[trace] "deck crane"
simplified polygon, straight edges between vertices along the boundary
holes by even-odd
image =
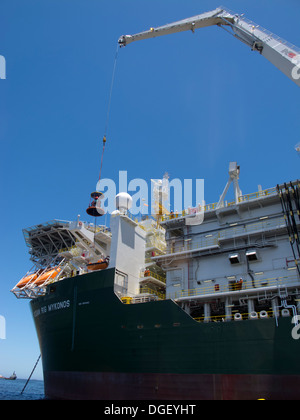
[[[283,73],[300,87],[300,49],[252,22],[240,15],[234,14],[222,7],[220,7],[212,11],[208,12],[189,18],[175,22],[132,35],[122,35],[118,41],[121,47],[125,46],[134,41],[142,40],[189,30],[193,32],[197,29],[214,25],[221,27],[233,35],[238,39],[250,47],[252,51],[257,51],[267,59]]]

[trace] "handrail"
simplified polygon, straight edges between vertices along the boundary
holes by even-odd
[[[168,254],[172,254],[180,252],[190,251],[202,248],[207,248],[218,245],[220,240],[222,240],[258,231],[262,231],[263,232],[267,230],[272,229],[286,228],[284,217],[280,215],[280,217],[273,219],[265,219],[257,222],[257,221],[242,225],[238,226],[230,226],[221,230],[216,234],[208,235],[211,237],[208,237],[207,233],[202,235],[197,236],[197,242],[193,242],[192,240],[186,240],[186,243],[183,245],[179,245],[175,242],[174,244],[170,243],[168,248],[166,252]]]
[[[146,248],[156,248],[163,252],[165,251],[166,247],[166,242],[159,237],[159,235],[155,235],[155,234],[153,235],[148,237],[146,243]]]
[[[252,201],[256,199],[272,195],[276,195],[277,193],[276,187],[273,187],[268,189],[248,194],[241,196],[238,198],[239,203]],[[189,211],[184,209],[182,213],[169,214],[163,215],[162,220],[163,221],[184,217],[188,215],[189,215]],[[204,206],[200,206],[200,210],[205,212],[208,211],[215,210],[217,207],[218,203],[212,203]],[[237,204],[234,202],[229,202],[223,207],[227,207]],[[193,210],[195,209],[190,209]]]
[[[293,49],[299,53],[300,55],[300,48],[296,46],[290,42],[275,34],[261,26],[255,23],[249,19],[244,17],[245,16],[238,16],[239,20],[243,21],[248,24],[249,24],[264,33],[265,33],[266,37],[271,37],[276,40],[280,42],[281,44],[285,45],[291,49]],[[226,11],[228,12],[230,11],[226,8],[222,8]],[[232,11],[231,14],[235,14]]]
[[[159,275],[150,270],[149,271],[148,269],[149,273],[148,275],[145,275],[145,273],[141,273],[140,276],[141,278],[145,278],[152,277],[164,283],[166,283],[166,278]]]
[[[236,311],[229,314],[217,315],[213,315],[205,317],[206,316],[197,317],[193,318],[195,321],[200,322],[204,322],[204,320],[207,322],[223,322],[234,321],[234,317],[235,313],[239,313],[241,316],[241,320],[248,320],[262,319],[259,315],[259,311],[257,311],[258,318],[253,318],[251,319],[251,316],[253,313],[240,313],[237,309]],[[267,313],[268,317],[274,317],[274,311],[272,310],[267,310],[269,311],[264,311]],[[267,316],[266,318],[263,319],[267,319]]]
[[[297,281],[299,282],[299,279],[297,275],[291,275],[289,276],[285,276],[273,278],[266,278],[257,280],[254,280],[254,286],[252,280],[251,282],[243,281],[243,283],[223,284],[219,284],[215,282],[209,285],[194,289],[183,289],[179,291],[172,294],[172,298],[176,299],[184,297],[195,296],[204,296],[210,294],[214,294],[219,295],[223,293],[238,291],[242,290],[244,291],[255,288],[259,291],[260,288],[265,287],[280,286],[284,287],[288,286],[287,281],[290,283]]]
[[[165,295],[164,293],[158,292],[158,291],[146,286],[142,286],[141,288],[140,286],[140,293],[147,293],[152,295],[156,295],[159,299],[164,300],[166,296]]]

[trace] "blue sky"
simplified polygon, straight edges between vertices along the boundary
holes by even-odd
[[[2,201],[1,212],[1,241],[0,314],[6,318],[6,340],[0,340],[0,374],[9,375],[15,369],[19,377],[27,378],[39,354],[38,343],[27,300],[17,300],[9,291],[31,266],[21,229],[50,219],[75,220],[80,213],[83,220],[88,220],[85,210],[98,178],[109,91],[118,36],[137,32],[215,9],[219,4],[211,0],[110,0],[1,0],[0,53],[6,58],[7,80],[0,80],[0,134],[1,150],[0,183]],[[167,171],[171,178],[205,178],[205,202],[217,202],[226,182],[229,161],[236,161],[241,165],[240,187],[244,193],[256,192],[259,183],[264,189],[298,178],[300,160],[293,146],[300,141],[299,88],[262,57],[217,27],[199,30],[194,34],[186,32],[131,44],[119,51],[110,111],[110,117],[102,176],[117,180],[119,170],[128,170],[128,180],[159,178]],[[300,47],[300,4],[298,0],[224,0],[224,6],[250,19],[292,43]],[[42,378],[41,363],[33,378]]]

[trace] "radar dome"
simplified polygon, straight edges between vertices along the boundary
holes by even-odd
[[[121,211],[124,212],[126,212],[131,208],[132,204],[132,198],[128,193],[122,192],[116,196],[116,208]]]

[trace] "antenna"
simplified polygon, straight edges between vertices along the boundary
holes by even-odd
[[[240,191],[238,180],[239,180],[240,166],[237,165],[237,162],[230,162],[229,167],[229,179],[217,205],[217,209],[223,206],[224,205],[223,203],[226,195],[231,184],[232,183],[234,184],[235,202],[237,205],[239,202],[239,198],[242,194],[241,189]]]

